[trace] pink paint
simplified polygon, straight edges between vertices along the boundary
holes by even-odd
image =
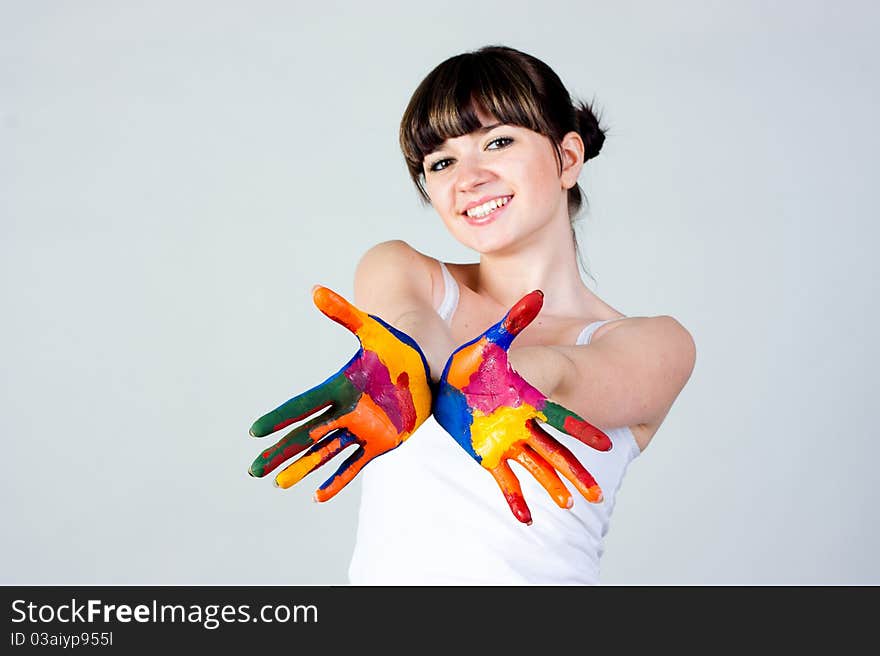
[[[409,387],[408,376],[402,373],[396,385],[392,383],[388,369],[375,352],[365,349],[363,357],[356,359],[344,373],[356,388],[366,394],[384,411],[399,433],[408,432],[414,428],[416,421],[416,413]]]
[[[472,374],[466,387],[462,390],[470,407],[478,409],[484,414],[490,414],[500,407],[517,408],[524,402],[539,410],[544,407],[545,397],[538,390],[530,385],[509,367],[507,353],[495,343],[488,343],[483,352],[483,359],[477,371]]]

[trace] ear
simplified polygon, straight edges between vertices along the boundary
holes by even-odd
[[[562,169],[560,179],[562,188],[566,189],[570,189],[577,184],[578,178],[584,163],[584,144],[580,135],[576,131],[571,131],[564,136],[560,145],[560,151],[562,162]]]

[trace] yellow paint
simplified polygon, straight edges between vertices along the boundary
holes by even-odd
[[[365,349],[373,351],[381,358],[384,353],[387,359],[382,360],[389,371],[392,382],[396,384],[401,373],[406,372],[409,378],[409,389],[412,395],[416,416],[416,428],[425,421],[431,412],[431,393],[421,356],[416,350],[401,341],[366,313],[351,304],[340,295],[325,287],[315,286],[313,290],[313,298],[317,307],[356,334]]]
[[[421,356],[416,350],[401,341],[378,322],[366,315],[364,321],[356,333],[365,349],[371,350],[380,355],[393,353],[395,357],[381,360],[388,369],[392,382],[396,383],[401,373],[407,372],[409,379],[409,389],[412,395],[417,418],[417,427],[431,414],[431,394]]]
[[[278,486],[285,489],[290,487],[298,482],[320,464],[322,456],[320,451],[309,455],[302,457],[277,475],[275,479]]]
[[[471,376],[477,371],[483,360],[483,350],[488,341],[484,336],[482,339],[470,346],[456,353],[453,357],[447,378],[447,382],[458,389],[464,389],[469,384]]]
[[[484,415],[478,410],[474,410],[471,428],[471,437],[474,451],[482,457],[482,466],[489,469],[494,469],[499,463],[504,455],[514,443],[526,440],[531,435],[526,426],[526,421],[533,418],[537,418],[541,421],[546,422],[546,417],[529,404],[523,404],[516,408],[502,406],[489,415]]]
[[[413,401],[416,412],[417,419],[415,428],[418,428],[428,417],[431,413],[432,394],[426,380],[424,385],[420,384],[414,385],[412,379],[410,382],[410,390],[412,394]]]

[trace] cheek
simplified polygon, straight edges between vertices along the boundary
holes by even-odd
[[[533,183],[541,192],[546,193],[555,192],[559,185],[559,177],[557,174],[557,163],[552,154],[542,153],[536,158],[541,164],[531,167],[529,178]]]
[[[451,198],[447,187],[441,183],[435,183],[429,184],[425,183],[425,189],[431,201],[431,204],[438,213],[442,216],[450,211]]]

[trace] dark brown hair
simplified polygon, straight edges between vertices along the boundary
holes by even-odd
[[[447,139],[468,134],[481,126],[475,111],[475,104],[502,122],[530,129],[549,138],[554,145],[560,172],[562,165],[560,145],[565,134],[574,131],[581,135],[585,147],[584,162],[598,156],[605,139],[605,130],[601,128],[590,104],[580,101],[575,104],[557,74],[542,61],[526,53],[502,45],[492,45],[449,58],[434,68],[417,87],[402,117],[399,135],[400,145],[411,177],[424,202],[431,202],[424,187],[423,159]],[[568,192],[568,211],[571,222],[582,207],[583,193],[578,183]]]

